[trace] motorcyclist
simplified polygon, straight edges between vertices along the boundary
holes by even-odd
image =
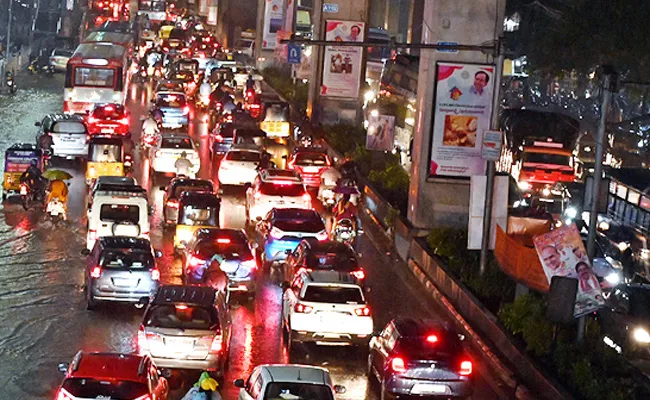
[[[52,135],[46,132],[39,136],[38,140],[38,144],[39,148],[43,151],[51,152],[52,151],[53,141]]]
[[[337,182],[341,179],[342,175],[340,173],[336,168],[330,167],[321,173],[321,182],[319,188],[318,194],[318,198],[323,202],[323,192],[326,190],[333,190],[337,186]]]
[[[21,183],[26,183],[28,187],[42,199],[44,194],[44,179],[41,171],[38,167],[38,161],[33,159],[30,161],[30,165],[25,172],[21,175],[20,180]]]
[[[353,222],[355,231],[356,231],[358,225],[357,216],[357,207],[351,201],[351,195],[346,193],[342,197],[332,210],[333,214],[334,223],[332,229],[333,232],[336,226],[336,225],[340,220],[345,219],[349,219]]]
[[[241,102],[237,102],[236,106],[236,110],[241,111],[243,110],[243,103]]]
[[[255,80],[254,80],[252,75],[250,74],[249,74],[245,85],[246,91],[254,91],[255,89]]]
[[[271,160],[272,155],[268,152],[264,151],[261,155],[260,161],[257,168],[259,170],[272,168],[273,164]]]
[[[162,123],[163,118],[164,114],[162,110],[156,105],[154,105],[150,111],[150,114],[153,119],[157,122]]]
[[[192,162],[187,158],[187,154],[184,150],[181,154],[180,158],[177,159],[174,165],[177,175],[191,176],[193,175],[192,170],[194,166]]]
[[[45,204],[49,204],[52,199],[58,199],[63,205],[65,213],[63,218],[67,218],[67,209],[68,191],[68,187],[66,183],[62,180],[57,179],[50,182],[47,196]]]
[[[148,117],[144,120],[142,126],[143,140],[149,139],[150,141],[153,136],[155,138],[158,133],[160,132],[159,125],[158,121],[152,116],[151,112]]]

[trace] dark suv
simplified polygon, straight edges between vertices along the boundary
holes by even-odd
[[[463,350],[460,338],[447,327],[436,321],[412,318],[401,318],[389,322],[380,335],[372,337],[370,344],[368,366],[368,374],[371,379],[375,378],[381,384],[381,398],[392,398],[400,396],[414,396],[419,399],[432,398],[467,398],[473,393],[473,363]]]
[[[314,238],[309,238],[303,240],[293,252],[289,254],[283,266],[283,276],[285,281],[291,282],[296,273],[301,269],[306,271],[325,270],[330,270],[352,274],[358,279],[362,281],[365,277],[365,273],[358,263],[357,254],[349,245],[337,241],[329,240],[320,241]]]
[[[227,294],[211,287],[188,285],[165,285],[160,287],[153,300],[146,310],[142,324],[139,329],[137,342],[140,355],[150,355],[159,367],[200,370],[208,371],[216,378],[223,377],[230,344],[231,322]]]
[[[85,249],[81,253],[88,256],[85,278],[87,309],[91,310],[95,308],[98,301],[105,301],[134,303],[140,305],[146,300],[153,296],[159,286],[160,273],[156,265],[155,258],[161,256],[161,252],[154,252],[148,239],[122,236],[106,236],[98,239],[91,252]]]
[[[172,179],[166,187],[162,186],[159,189],[165,191],[163,198],[163,226],[168,227],[176,224],[179,210],[179,200],[183,191],[203,191],[214,192],[214,186],[212,182],[208,180],[196,179],[192,179],[187,177],[181,176]]]

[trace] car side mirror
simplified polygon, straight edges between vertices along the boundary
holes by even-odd
[[[163,252],[159,250],[156,250],[154,253],[155,257],[157,258],[161,258],[163,256]]]
[[[34,126],[39,127],[43,126],[42,125],[40,121],[36,121],[34,124]]]
[[[165,191],[166,189],[166,187],[165,186],[161,186],[160,185],[159,190]]]
[[[59,363],[57,367],[60,372],[62,373],[66,373],[69,367],[69,363]]]
[[[288,257],[289,256],[294,252],[292,250],[288,249],[286,251],[285,249],[285,253]]]
[[[283,281],[280,285],[283,291],[285,291],[289,289],[290,287],[290,283],[286,281]]]
[[[342,394],[346,393],[346,389],[345,386],[339,385],[334,385],[334,390],[336,394]]]
[[[235,379],[233,383],[234,386],[239,388],[243,388],[245,387],[245,383],[243,379]]]
[[[80,253],[81,255],[86,256],[90,255],[90,250],[86,248],[85,248],[80,251]]]

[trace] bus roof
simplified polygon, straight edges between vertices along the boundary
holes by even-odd
[[[83,43],[96,42],[108,42],[116,44],[123,45],[130,44],[133,39],[133,35],[126,33],[113,32],[101,31],[96,31],[90,33],[83,41]]]
[[[126,48],[123,46],[107,42],[92,42],[90,43],[83,43],[78,46],[71,58],[71,61],[83,59],[113,60],[117,59],[121,61],[126,52]],[[88,63],[90,62],[84,61]]]

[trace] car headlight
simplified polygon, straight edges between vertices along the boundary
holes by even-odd
[[[639,327],[640,328],[636,328],[633,332],[633,336],[634,340],[640,343],[646,343],[644,344],[650,343],[650,334],[646,329]]]
[[[618,273],[614,272],[612,272],[605,277],[605,281],[609,283],[610,284],[615,285],[619,283],[620,281],[620,277]]]
[[[521,181],[517,183],[520,190],[525,191],[529,190],[532,188],[532,184],[526,181]]]
[[[573,219],[577,217],[577,209],[574,207],[569,207],[565,210],[565,214],[567,218]]]

